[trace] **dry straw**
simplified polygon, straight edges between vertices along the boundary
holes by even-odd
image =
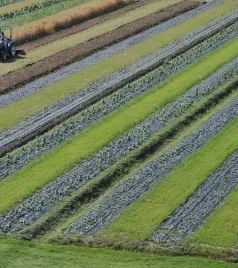
[[[124,6],[133,1],[131,0],[102,0],[98,1],[94,1],[90,3],[80,5],[75,7],[41,19],[16,28],[14,31],[14,37],[15,41],[19,44],[23,43],[27,41],[31,41],[44,36],[51,34],[55,32],[77,24],[83,22],[87,20],[103,14],[114,10],[122,6]]]

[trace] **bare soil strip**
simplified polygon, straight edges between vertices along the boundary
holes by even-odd
[[[164,243],[176,243],[180,242],[187,236],[197,229],[204,221],[208,215],[212,212],[213,209],[217,207],[232,190],[238,183],[238,151],[235,151],[229,158],[225,160],[223,164],[208,177],[205,182],[201,184],[195,192],[190,196],[186,202],[179,207],[162,223],[157,231],[153,235],[153,240],[158,241]]]
[[[37,77],[41,76],[59,68],[72,62],[77,60],[82,57],[90,54],[97,50],[113,44],[132,35],[151,27],[161,22],[169,19],[177,15],[194,8],[198,6],[198,2],[192,1],[185,1],[180,4],[170,7],[164,11],[155,13],[154,15],[148,16],[132,23],[131,23],[105,34],[69,49],[63,51],[38,62],[37,62],[30,66],[25,67],[19,70],[14,71],[6,75],[1,76],[0,81],[0,92],[3,93],[16,87],[22,84],[30,81]]]
[[[182,53],[228,26],[237,19],[238,13],[236,12],[232,12],[194,31],[193,34],[189,34],[171,43],[167,46],[135,63],[130,66],[115,73],[108,77],[103,81],[99,82],[99,84],[95,83],[84,90],[82,90],[69,100],[69,102],[62,107],[62,103],[59,103],[59,107],[54,106],[52,111],[45,112],[37,118],[35,118],[17,126],[1,134],[0,151],[1,156],[15,148],[25,143],[36,136],[43,133],[83,109],[99,100],[103,97],[111,93],[127,83],[130,82],[154,69],[164,62],[165,59],[174,57]]]

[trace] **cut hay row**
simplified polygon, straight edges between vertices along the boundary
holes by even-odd
[[[28,54],[28,58],[25,58],[13,65],[5,63],[3,69],[0,69],[0,74],[2,75],[7,73],[24,67],[25,66],[46,58],[68,48],[71,48],[78,44],[83,43],[88,40],[99,36],[102,34],[117,28],[138,18],[142,18],[141,14],[143,10],[143,16],[154,13],[156,10],[160,10],[164,7],[169,5],[168,1],[159,2],[153,2],[155,6],[149,5],[149,4],[140,8],[137,8],[137,12],[128,12],[112,20],[102,23],[84,31],[58,40],[42,47],[34,49]],[[143,50],[140,49],[141,53],[145,55],[153,50],[163,46],[169,42],[199,27],[232,10],[238,6],[238,3],[228,0],[228,3],[219,5],[189,19],[184,22],[177,25],[164,32],[153,37],[146,48],[144,42],[141,42],[141,46],[143,46]],[[132,50],[138,53],[138,52],[135,48],[130,50]],[[156,38],[158,39],[156,43],[154,42]],[[121,61],[119,60],[117,64]]]
[[[119,87],[132,79],[145,73],[150,69],[154,68],[169,56],[175,56],[178,51],[180,53],[189,49],[190,44],[194,45],[204,39],[204,36],[210,36],[215,31],[221,27],[222,23],[226,24],[228,19],[228,21],[233,19],[231,15],[227,18],[223,17],[221,23],[214,22],[202,27],[174,43],[171,44],[155,53],[148,56],[139,61],[134,64],[111,75],[111,78],[107,77],[104,81],[100,81],[93,84],[84,90],[82,90],[70,97],[53,106],[46,111],[46,109],[41,113],[34,117],[30,118],[9,131],[2,132],[1,137],[1,154],[3,154],[15,147],[20,145],[41,132],[58,123],[70,116],[91,103]],[[232,59],[238,51],[233,51],[228,57],[228,61]],[[8,122],[14,118],[7,118]],[[224,65],[225,61],[223,61],[226,57],[222,59]]]
[[[219,86],[219,78],[222,74],[231,75],[231,70],[229,67],[226,74],[222,70],[200,85],[193,88],[182,96],[170,104],[165,105],[167,102],[176,97],[186,90],[186,85],[181,85],[182,92],[177,93],[172,97],[173,89],[167,101],[162,96],[162,88],[157,91],[160,97],[160,101],[163,108],[130,130],[84,162],[62,175],[40,191],[25,201],[14,210],[3,216],[3,226],[8,226],[7,232],[15,231],[34,221],[66,196],[70,194],[121,158],[127,154],[133,149],[149,138],[153,134],[161,129],[181,115],[191,107],[205,97],[209,92],[213,92],[215,87]],[[56,154],[61,152],[53,151],[48,157],[40,158],[38,166],[41,170],[41,175],[36,171],[37,167],[36,163],[22,171],[2,182],[0,189],[4,194],[8,188],[8,192],[15,191],[16,187],[15,183],[20,183],[23,190],[25,182],[30,187],[29,181],[25,178],[31,178],[31,189],[33,186],[32,182],[37,183],[39,187],[40,178],[36,178],[34,173],[44,177],[43,173],[43,161],[51,166],[51,171],[47,170],[47,174],[52,171],[52,166],[57,166],[57,164],[49,161],[54,161]],[[116,126],[122,132],[127,130],[122,126],[122,122],[131,124],[132,117],[128,123],[114,115],[112,118],[114,124],[109,120],[105,126],[108,130],[108,124],[115,133]],[[17,186],[18,192],[12,194],[12,198],[7,200],[2,195],[2,209],[9,207],[15,202],[21,200],[19,188]],[[102,122],[92,127],[92,136],[96,132],[98,138],[100,134],[100,141],[105,139],[105,134],[101,136],[100,133],[105,133]],[[124,113],[123,118],[127,118],[133,114],[133,117],[138,117],[138,112],[124,107],[124,109],[118,110],[118,114]],[[148,106],[148,95],[140,98],[140,105],[145,111],[144,101]],[[183,76],[188,76],[187,71],[178,79],[173,81],[175,88],[179,83],[179,81],[183,80]],[[81,148],[89,143],[82,136],[80,146]],[[171,88],[172,84],[169,82],[163,88],[165,92],[169,92],[167,88]],[[66,146],[60,148],[68,156],[67,150],[68,143]],[[86,138],[90,139],[91,135],[89,131],[85,131]],[[151,107],[153,111],[160,104],[156,102],[156,106]],[[159,98],[154,95],[151,95],[152,100]],[[71,141],[74,149],[76,149],[76,143]],[[196,73],[196,68],[193,66],[192,70]],[[6,224],[5,219],[12,221]],[[201,64],[196,67],[201,69]],[[110,143],[111,137],[106,143]],[[195,75],[190,73],[191,78]],[[70,168],[65,167],[66,171]],[[72,158],[72,149],[70,156]],[[224,82],[223,78],[220,82]],[[97,142],[95,141],[93,147]],[[64,157],[64,164],[66,160]],[[24,181],[21,181],[23,177]]]
[[[211,138],[225,127],[228,122],[235,118],[237,123],[238,107],[238,98],[237,96],[224,107],[190,133],[177,144],[173,146],[163,153],[159,154],[157,158],[149,162],[128,178],[119,184],[110,191],[95,204],[87,210],[84,214],[65,230],[64,232],[85,234],[96,232],[111,221],[113,217],[114,217],[120,213],[130,204],[134,201],[146,191],[155,183],[160,181],[177,165],[187,158],[192,153],[206,143]]]
[[[15,28],[14,33],[16,43],[20,44],[29,41],[34,40],[47,35],[51,34],[55,32],[72,26],[93,18],[97,16],[102,15],[109,12],[124,6],[130,3],[133,3],[133,0],[102,0],[98,1],[94,1],[91,3],[82,4],[67,10],[62,11],[51,16],[48,16],[39,20],[34,21]]]
[[[55,128],[53,130],[38,138],[29,144],[0,159],[0,178],[3,178],[15,171],[54,147],[95,122],[127,102],[133,99],[137,95],[160,83],[174,73],[180,71],[185,67],[214,49],[222,45],[227,41],[234,37],[237,32],[238,23],[237,23],[223,30],[214,36],[194,47],[183,54],[170,61],[165,63],[157,69],[136,81],[128,85],[120,90],[105,98],[103,100],[82,112]]]
[[[159,227],[153,234],[153,239],[165,243],[177,243],[182,241],[187,236],[196,230],[203,222],[206,218],[224,199],[238,183],[238,152],[237,150],[230,156],[206,179],[203,182],[186,201],[186,202],[175,210]],[[228,148],[228,143],[231,143],[232,139],[227,139],[224,134],[222,137],[223,144],[216,142],[216,154],[220,153],[220,150],[224,152],[224,148]],[[237,125],[233,132],[229,131],[229,136],[235,137],[237,130]],[[211,163],[212,156],[211,151],[207,158]],[[181,176],[186,177],[183,172]]]
[[[7,93],[0,96],[0,107],[3,107],[12,103],[24,97],[28,96],[36,91],[51,85],[55,82],[61,80],[67,77],[72,74],[76,73],[109,57],[142,41],[148,39],[154,35],[167,29],[188,18],[204,9],[206,7],[201,7],[193,11],[187,12],[174,18],[172,18],[167,21],[134,35],[130,37],[104,49],[94,53],[93,54],[67,66],[47,75],[35,80],[34,81]],[[169,13],[170,7],[165,9]],[[177,10],[179,7],[177,4],[176,6]],[[235,28],[234,30],[234,34],[235,36]],[[236,24],[233,26],[236,27]]]

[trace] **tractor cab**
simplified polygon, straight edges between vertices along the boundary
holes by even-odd
[[[5,60],[9,57],[14,57],[16,54],[16,49],[15,44],[12,39],[12,28],[9,26],[3,26],[1,27],[0,28],[0,54],[2,59]]]
[[[8,26],[1,26],[0,29],[0,58],[4,61],[8,59],[6,58],[13,58],[17,55],[21,54],[22,55],[26,55],[25,51],[23,50],[17,50],[15,44],[15,43],[12,38],[12,27]]]

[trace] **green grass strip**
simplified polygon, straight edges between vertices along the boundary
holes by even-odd
[[[36,113],[44,107],[53,103],[65,95],[76,91],[86,86],[91,82],[101,78],[112,72],[117,70],[133,62],[137,59],[154,50],[166,44],[170,41],[189,32],[213,19],[226,10],[228,6],[224,5],[203,13],[175,26],[168,30],[159,34],[132,47],[110,57],[98,63],[55,83],[46,88],[36,92],[31,95],[0,109],[0,131],[12,126],[32,114]]]
[[[131,127],[136,124],[155,111],[185,92],[189,88],[203,79],[227,62],[238,55],[237,46],[238,38],[228,43],[225,46],[210,53],[181,72],[176,74],[169,80],[140,95],[132,101],[122,106],[117,110],[83,131],[74,136],[73,138],[61,144],[54,149],[48,152],[41,157],[0,183],[0,212],[4,212],[15,203],[21,200],[74,165],[76,163],[86,158],[98,150]]]
[[[48,44],[34,49],[28,52],[28,56],[23,59],[16,61],[14,64],[10,63],[0,63],[0,76],[14,70],[21,68],[25,66],[33,63],[61,51],[72,47],[77,45],[108,32],[116,29],[124,25],[134,21],[138,19],[151,14],[164,8],[179,2],[183,0],[161,0],[159,1],[150,2],[147,4],[142,6],[135,9],[122,14],[112,19],[107,20],[104,22],[95,25],[85,30],[57,40]],[[227,9],[225,5],[224,10],[230,10],[231,8],[228,3],[229,8]],[[238,6],[238,3],[235,5]],[[223,11],[221,12],[227,12]]]
[[[23,0],[25,1],[15,2],[17,3],[12,3],[12,4],[1,7],[0,8],[0,14],[2,14],[12,12],[23,8],[29,6],[43,2],[43,0]]]
[[[90,268],[107,268],[111,267],[116,268],[139,268],[143,267],[158,268],[205,268],[233,268],[237,267],[237,264],[214,260],[183,256],[175,257],[157,254],[140,253],[123,250],[124,251],[117,251],[110,249],[91,248],[79,246],[64,246],[44,244],[23,241],[2,236],[0,236],[0,267],[9,268],[31,268],[35,267],[64,268],[81,268],[85,267]]]
[[[201,227],[194,233],[185,241],[189,244],[206,244],[214,246],[229,248],[238,248],[238,216],[237,212],[238,198],[238,187],[236,187],[231,193],[212,213]],[[234,135],[237,140],[238,131]]]
[[[117,217],[112,222],[108,227],[99,232],[99,236],[124,239],[144,239],[150,236],[151,234],[161,222],[181,204],[185,201],[188,196],[192,194],[195,189],[205,180],[210,173],[214,170],[233,152],[238,148],[238,141],[237,137],[238,129],[238,117],[230,122],[217,134],[211,138],[208,142],[193,153],[180,164],[171,171],[168,176],[165,177],[162,182],[156,184],[147,192],[141,197],[133,203]]]
[[[11,18],[11,19],[4,20],[5,25],[6,24],[10,24],[12,26],[18,26],[32,22],[58,13],[85,3],[91,2],[94,0],[68,0],[40,9],[38,9],[29,13]],[[23,2],[19,2],[17,7],[13,4],[0,8],[0,13],[4,13],[9,12],[16,10],[18,10],[25,6],[29,6],[36,3],[40,3],[44,1],[42,0],[24,0]],[[1,9],[7,10],[5,12],[1,11]]]

